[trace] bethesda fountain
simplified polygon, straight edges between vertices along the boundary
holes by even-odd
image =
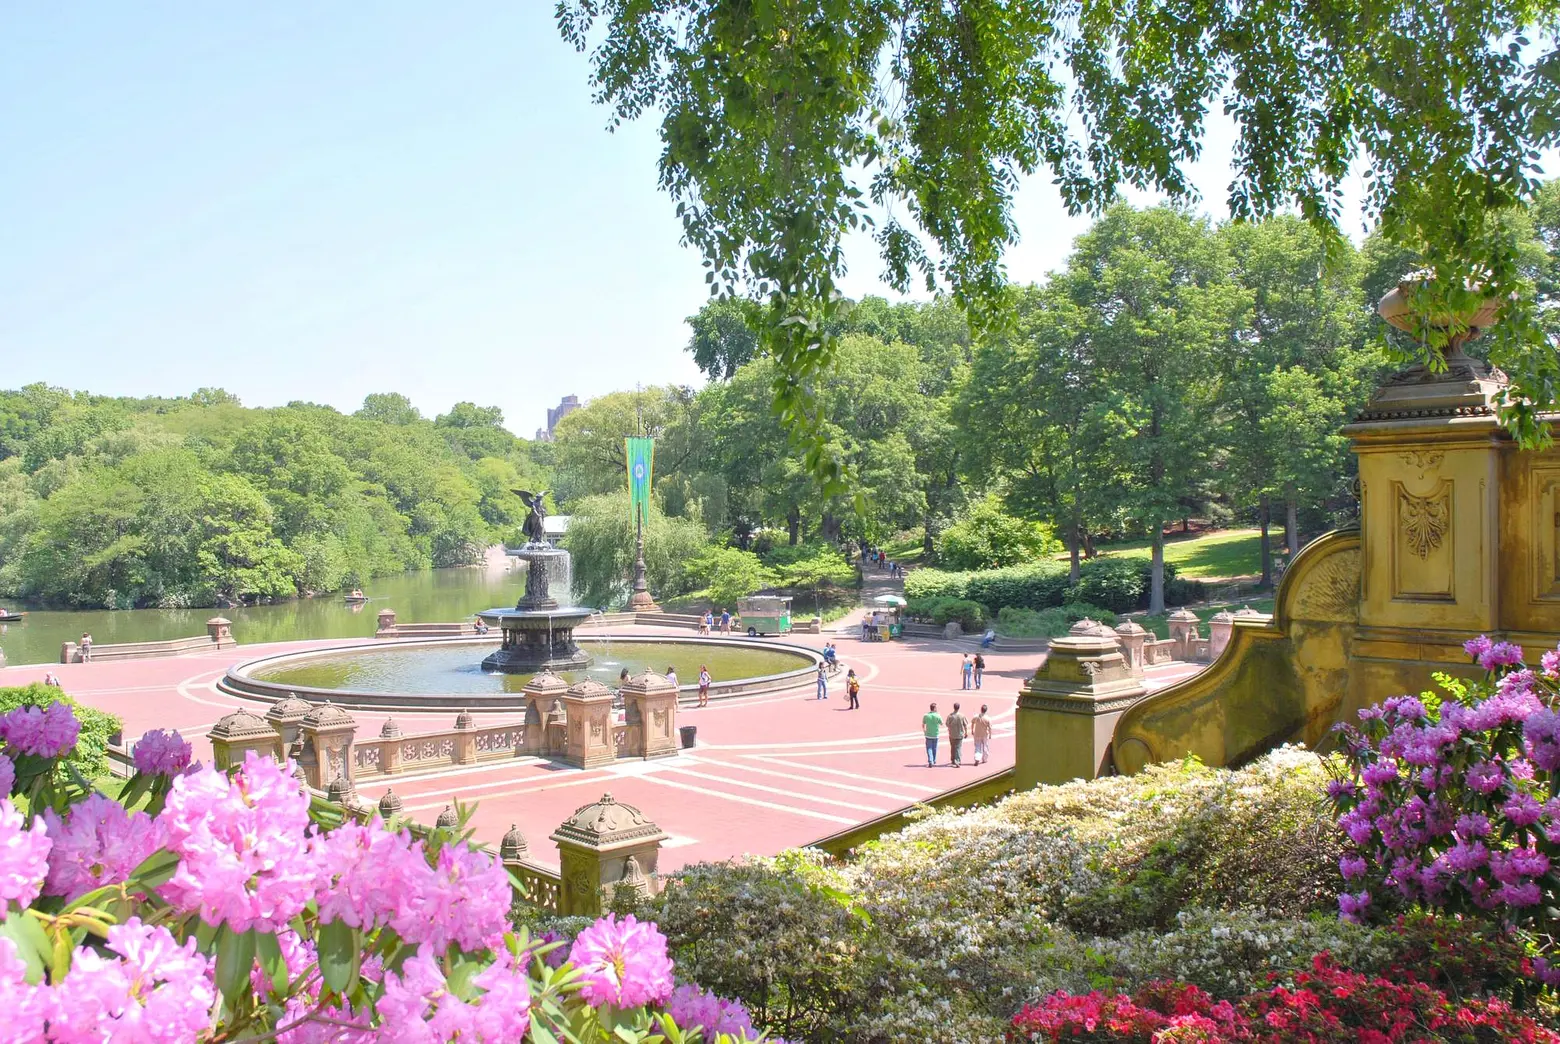
[[[569,553],[546,543],[544,528],[546,512],[543,500],[545,492],[514,491],[530,510],[521,528],[527,542],[520,548],[507,553],[527,563],[525,592],[513,608],[496,608],[477,614],[484,622],[501,630],[502,646],[482,661],[483,668],[511,674],[532,673],[543,670],[561,671],[585,667],[591,656],[579,648],[573,630],[594,613],[590,608],[561,605],[552,592],[552,584],[560,581],[568,598]]]

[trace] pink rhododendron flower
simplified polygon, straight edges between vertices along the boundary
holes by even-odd
[[[13,1044],[42,1044],[46,1041],[45,1026],[48,1020],[55,1016],[55,990],[45,985],[30,985],[25,981],[26,964],[21,958],[15,944],[8,938],[0,938],[0,1012],[4,1013],[5,1039]]]
[[[441,952],[452,940],[469,953],[496,945],[507,928],[513,895],[507,872],[497,859],[462,844],[450,844],[440,849],[432,874],[421,882],[420,902],[415,909],[415,921],[397,923],[397,931],[409,942],[427,942]]]
[[[254,928],[275,932],[287,924],[315,895],[318,872],[313,860],[311,839],[307,836],[309,800],[283,766],[250,750],[243,766],[233,779],[211,767],[176,777],[161,819],[167,823],[167,847],[181,857],[174,877],[160,891],[176,908],[196,912],[210,925],[227,924],[238,932]]]
[[[728,1034],[740,1040],[746,1040],[756,1035],[748,1011],[739,1002],[722,998],[711,992],[707,992],[694,985],[684,985],[676,988],[665,1004],[665,1011],[671,1015],[678,1028],[684,1030],[697,1028],[703,1030],[704,1040],[712,1040],[719,1034]]]
[[[381,1044],[440,1044],[451,1041],[505,1044],[522,1039],[530,1026],[530,997],[524,962],[516,962],[505,955],[471,980],[483,993],[469,1004],[451,993],[427,945],[405,963],[400,973],[386,973],[384,992],[376,1007],[381,1021],[375,1040]]]
[[[15,781],[15,766],[11,759],[3,754],[0,754],[0,799],[9,796],[13,789]]]
[[[58,1008],[49,1033],[55,1044],[101,1044],[106,1041],[162,1042],[193,1041],[209,1027],[216,994],[211,979],[211,961],[197,952],[197,942],[192,938],[181,947],[166,928],[145,926],[137,917],[108,929],[107,947],[119,957],[109,958],[86,946],[76,949],[67,979],[56,988]]]
[[[48,870],[48,856],[53,844],[41,819],[35,820],[30,828],[25,825],[23,817],[8,799],[0,802],[0,921],[4,918],[11,902],[25,908],[39,895]]]
[[[43,818],[53,845],[49,855],[49,870],[44,892],[73,899],[99,887],[124,881],[135,868],[162,845],[162,828],[144,812],[128,813],[120,803],[99,793],[95,793],[69,807],[64,820],[52,809],[45,809]]]
[[[1478,665],[1488,671],[1492,671],[1501,666],[1519,666],[1523,661],[1524,655],[1521,647],[1509,642],[1498,642],[1477,656]]]
[[[674,989],[672,962],[668,956],[666,939],[653,924],[641,923],[631,914],[619,920],[615,915],[608,915],[580,933],[571,947],[570,961],[582,976],[581,996],[593,1007],[608,1005],[625,1008],[664,1002]]]
[[[1542,654],[1540,662],[1541,670],[1545,677],[1551,680],[1560,680],[1560,648]]]
[[[353,927],[363,928],[397,923],[417,929],[416,908],[418,898],[432,875],[421,848],[406,831],[393,834],[385,830],[381,821],[375,819],[366,824],[346,822],[316,843],[321,878],[318,906],[321,922],[341,921]]]
[[[192,747],[178,732],[171,730],[150,730],[144,734],[134,747],[132,757],[136,771],[148,775],[174,776],[188,768],[192,759]]]
[[[60,757],[74,748],[81,726],[70,707],[64,703],[54,703],[45,708],[29,706],[18,707],[0,717],[0,740],[4,740],[15,752],[47,758]]]
[[[1499,765],[1491,762],[1482,762],[1469,768],[1465,776],[1466,785],[1471,789],[1483,794],[1489,794],[1499,789],[1504,781],[1504,773]]]
[[[1493,648],[1493,641],[1487,636],[1481,635],[1475,638],[1465,641],[1463,647],[1469,656],[1477,660]]]

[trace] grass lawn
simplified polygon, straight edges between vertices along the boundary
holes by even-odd
[[[1261,570],[1260,547],[1260,531],[1256,529],[1223,530],[1184,538],[1166,536],[1165,559],[1177,567],[1178,575],[1187,579],[1214,580],[1257,575]],[[1144,539],[1095,546],[1103,553],[1114,556],[1147,559],[1151,556],[1150,540]],[[1281,531],[1274,541],[1275,550],[1281,540]]]
[[[912,539],[901,541],[887,541],[881,548],[891,561],[907,565],[920,563],[924,555],[924,545],[920,536]]]

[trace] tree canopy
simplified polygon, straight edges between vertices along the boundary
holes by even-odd
[[[701,250],[713,294],[747,296],[758,304],[760,346],[774,359],[773,398],[816,475],[837,486],[844,464],[831,450],[819,397],[834,356],[846,233],[872,226],[892,285],[945,287],[982,332],[1006,324],[1002,251],[1018,237],[1011,206],[1022,176],[1046,172],[1071,210],[1101,213],[1124,185],[1192,199],[1186,167],[1201,154],[1211,108],[1220,107],[1238,131],[1226,203],[1235,219],[1258,219],[1293,207],[1333,249],[1341,245],[1342,183],[1353,167],[1365,173],[1365,216],[1435,275],[1415,296],[1421,314],[1456,313],[1478,292],[1515,297],[1488,350],[1517,386],[1503,417],[1527,443],[1545,437],[1537,415],[1560,400],[1560,358],[1545,338],[1536,285],[1522,265],[1520,243],[1502,216],[1534,196],[1537,156],[1560,140],[1560,53],[1556,46],[1556,0],[1391,0],[1222,0],[1190,6],[1165,0],[1065,0],[1053,4],[1002,0],[798,0],[790,2],[559,0],[556,17],[564,39],[590,54],[591,82],[613,125],[655,111],[660,117],[660,184],[676,201],[686,240]],[[1427,328],[1406,349],[1433,359],[1446,334]]]

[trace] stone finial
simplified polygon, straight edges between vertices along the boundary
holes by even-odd
[[[380,737],[386,739],[400,738],[403,734],[399,726],[393,718],[387,718],[382,725],[380,732]]]
[[[1183,607],[1175,610],[1168,615],[1167,619],[1169,622],[1190,623],[1195,625],[1199,620],[1196,614],[1190,610]]]
[[[457,716],[454,727],[458,730],[469,730],[475,728],[475,723],[473,715],[467,710],[463,709]]]
[[[567,687],[566,693],[570,698],[580,699],[599,700],[603,698],[611,699],[613,691],[605,685],[590,678],[586,678]]]
[[[331,781],[327,789],[327,801],[343,805],[351,805],[354,794],[354,790],[350,781],[345,776],[339,776]]]
[[[1131,619],[1127,619],[1113,629],[1118,636],[1132,636],[1146,634],[1145,629]]]
[[[345,710],[328,701],[312,708],[308,715],[300,722],[304,727],[313,729],[314,731],[329,730],[355,726],[355,719]]]
[[[1249,605],[1245,605],[1233,614],[1237,618],[1241,618],[1260,617],[1264,615],[1258,611],[1253,609]]]
[[[454,829],[458,827],[459,823],[459,817],[452,805],[446,805],[437,818],[435,822],[435,827],[442,829]]]
[[[1086,616],[1075,623],[1069,629],[1069,635],[1080,636],[1102,636],[1107,634],[1107,629],[1103,624]]]
[[[504,862],[512,862],[519,861],[524,858],[528,850],[528,846],[523,834],[519,830],[517,824],[513,824],[502,838],[500,846],[500,859]]]
[[[225,740],[230,743],[267,738],[277,739],[276,730],[266,720],[246,709],[242,708],[221,717],[208,735],[212,738]]]
[[[544,669],[531,677],[522,690],[529,693],[561,693],[569,687],[567,682],[549,669]]]
[[[381,815],[384,819],[388,820],[400,814],[403,808],[403,801],[392,789],[388,789],[383,796],[379,799],[378,808]]]
[[[634,806],[617,802],[608,791],[597,801],[580,807],[553,832],[550,839],[597,851],[607,850],[625,845],[664,840],[668,835]]]
[[[307,716],[312,709],[312,705],[302,699],[295,693],[289,693],[286,697],[272,705],[266,713],[265,717],[269,720],[275,722],[281,721],[290,723],[298,721]]]

